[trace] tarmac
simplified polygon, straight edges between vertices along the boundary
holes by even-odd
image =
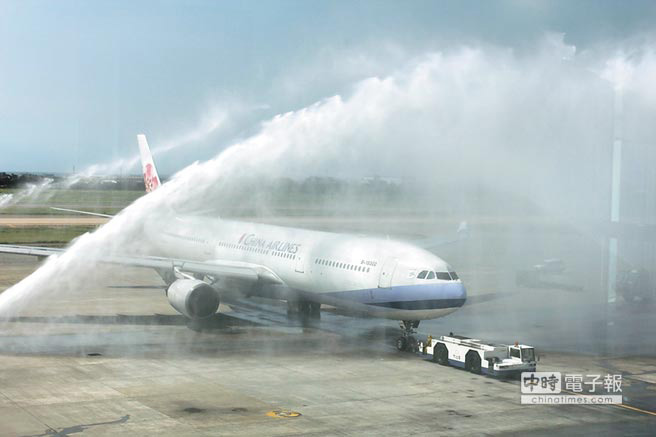
[[[485,291],[504,290],[511,298],[516,290],[495,275],[495,268],[480,262],[473,268],[464,266],[461,249],[449,254],[470,286],[471,303],[449,317],[420,324],[420,335],[440,335],[452,330],[490,340],[533,342],[540,356],[538,370],[601,375],[621,373],[624,405],[520,405],[520,382],[495,379],[435,364],[420,355],[398,352],[393,345],[399,330],[395,321],[363,320],[344,317],[324,308],[321,321],[307,326],[286,319],[283,307],[261,301],[222,304],[214,323],[199,332],[189,329],[185,320],[170,307],[161,289],[136,287],[162,284],[157,274],[146,270],[106,267],[86,286],[38,297],[21,314],[0,320],[0,436],[75,436],[310,435],[360,436],[365,435],[579,435],[600,434],[653,435],[656,425],[656,362],[650,341],[643,338],[653,327],[650,310],[636,313],[641,326],[621,324],[626,308],[598,319],[581,317],[576,301],[589,302],[590,295],[554,289],[529,290],[532,296],[565,294],[570,309],[546,307],[545,313],[535,313],[533,299],[522,299],[502,324],[498,320],[509,307],[500,300],[475,302]],[[0,290],[4,290],[32,272],[39,265],[35,259],[0,254]],[[638,339],[634,350],[616,346],[628,338]],[[543,314],[558,312],[557,325]],[[597,333],[596,341],[582,341]],[[479,283],[495,284],[486,288]]]

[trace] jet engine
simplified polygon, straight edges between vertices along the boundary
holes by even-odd
[[[181,314],[191,319],[201,319],[209,317],[213,315],[217,312],[220,302],[218,292],[211,286],[204,281],[193,279],[178,279],[169,286],[166,293],[170,304]]]

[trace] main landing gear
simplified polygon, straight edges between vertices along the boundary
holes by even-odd
[[[417,352],[418,348],[418,344],[417,340],[414,336],[419,325],[419,321],[411,321],[405,320],[401,322],[400,326],[402,330],[402,335],[396,339],[396,346],[399,351],[413,352]]]
[[[300,300],[294,301],[287,301],[288,308],[287,309],[287,314],[289,318],[295,318],[303,320],[301,321],[316,320],[320,320],[320,310],[321,304],[316,302],[312,302]]]

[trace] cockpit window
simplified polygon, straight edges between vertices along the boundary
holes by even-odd
[[[437,272],[437,278],[441,280],[451,280],[451,277],[448,272]]]
[[[419,273],[417,277],[419,279],[425,279],[428,273],[427,269]]]
[[[435,279],[435,273],[433,271],[429,271],[427,276],[426,279]]]
[[[458,280],[459,278],[455,271],[451,271],[449,272],[450,274],[452,279],[454,280]]]

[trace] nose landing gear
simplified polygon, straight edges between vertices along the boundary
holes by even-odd
[[[413,334],[416,334],[416,329],[419,325],[419,321],[411,321],[405,320],[401,322],[400,326],[402,330],[402,335],[396,339],[396,346],[399,351],[412,352],[417,352],[418,348],[418,343],[416,339]]]

